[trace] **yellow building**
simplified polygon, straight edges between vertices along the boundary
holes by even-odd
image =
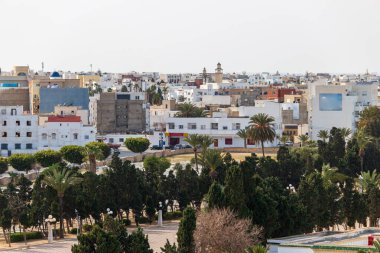
[[[98,75],[77,75],[77,77],[80,81],[80,87],[90,87],[94,84],[96,83],[99,84],[100,80],[100,76]]]
[[[28,76],[29,74],[29,66],[14,66],[12,72],[13,76]]]

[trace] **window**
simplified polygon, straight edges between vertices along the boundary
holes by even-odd
[[[20,137],[21,136],[20,132],[16,132],[15,135],[15,137]]]
[[[18,119],[16,122],[16,126],[20,126],[20,121]]]
[[[247,145],[255,145],[255,141],[249,138],[247,140]]]
[[[31,121],[28,120],[26,123],[27,126],[31,126]]]
[[[89,135],[85,135],[84,138],[86,140],[90,139],[89,138]]]
[[[27,132],[26,136],[27,134],[27,137],[32,137],[32,132]]]
[[[7,137],[7,132],[3,132],[2,135],[2,137]]]
[[[56,133],[52,133],[52,134],[51,136],[54,141],[56,138]]]
[[[21,144],[19,143],[15,143],[15,149],[17,150],[21,149]]]
[[[179,127],[178,125],[179,129],[183,129],[183,125],[179,125]]]
[[[1,145],[1,149],[4,150],[8,150],[8,144],[6,143],[2,143]]]
[[[73,136],[74,140],[77,140],[78,138],[78,133],[74,133]]]
[[[233,142],[232,138],[225,138],[225,145],[232,145],[233,143]]]
[[[48,134],[44,133],[42,135],[42,140],[46,140],[47,139],[47,135]]]
[[[16,109],[11,109],[11,115],[17,115],[17,113]]]
[[[216,130],[218,130],[218,123],[211,123],[211,129]]]
[[[124,138],[119,138],[119,142],[124,142]]]
[[[188,129],[196,129],[196,123],[188,123]]]
[[[227,126],[223,126],[223,130],[228,130],[228,127]]]
[[[206,129],[206,125],[201,125],[201,130],[205,130]]]
[[[1,109],[1,114],[4,115],[6,114],[6,109]]]
[[[27,143],[26,145],[26,149],[33,149],[33,144],[31,143]]]
[[[2,124],[2,126],[6,126],[7,125],[7,121],[3,121]]]
[[[168,123],[168,128],[171,129],[175,129],[175,124],[173,123]]]
[[[113,138],[109,138],[109,143],[114,143],[114,139]]]
[[[362,96],[367,96],[367,91],[362,91]]]
[[[232,128],[233,126],[233,130],[240,130],[241,128],[241,124],[239,123],[233,123]]]

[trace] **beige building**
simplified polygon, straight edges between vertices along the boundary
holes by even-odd
[[[96,83],[97,84],[101,83],[100,82],[101,77],[98,75],[77,75],[77,77],[80,81],[80,87],[90,87]]]
[[[119,93],[109,92],[101,94],[96,106],[97,110],[97,122],[96,122],[98,133],[102,134],[119,133],[136,133],[141,132],[146,130],[146,110],[144,100],[131,100],[130,94],[124,93]]]

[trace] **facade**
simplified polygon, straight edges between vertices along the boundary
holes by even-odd
[[[1,156],[7,156],[16,153],[31,153],[37,151],[38,135],[38,116],[29,114],[24,114],[24,110],[22,106],[0,106],[0,152]]]
[[[163,100],[161,105],[156,105],[150,106],[150,130],[159,131],[166,131],[166,127],[167,119],[174,116],[177,111],[176,110],[176,101],[174,100]]]
[[[146,106],[144,100],[144,98],[140,98],[140,100],[132,100],[130,94],[121,92],[119,93],[110,92],[108,93],[102,93],[97,101],[96,107],[97,111],[96,115],[97,121],[96,123],[98,132],[101,134],[120,133],[137,132],[141,132],[146,130]]]
[[[28,111],[30,111],[30,102],[29,91],[28,87],[19,87],[15,88],[5,87],[0,87],[0,106],[22,106],[23,110]]]

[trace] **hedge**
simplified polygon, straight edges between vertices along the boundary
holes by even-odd
[[[0,157],[0,174],[1,174],[7,171],[8,169],[8,159],[4,157]]]
[[[77,228],[73,228],[70,230],[70,234],[77,234]]]
[[[43,235],[42,232],[35,231],[33,232],[26,232],[26,238],[27,240],[36,239],[43,239]],[[25,241],[24,240],[24,233],[22,232],[18,232],[16,233],[12,233],[10,238],[12,243],[17,242]]]

